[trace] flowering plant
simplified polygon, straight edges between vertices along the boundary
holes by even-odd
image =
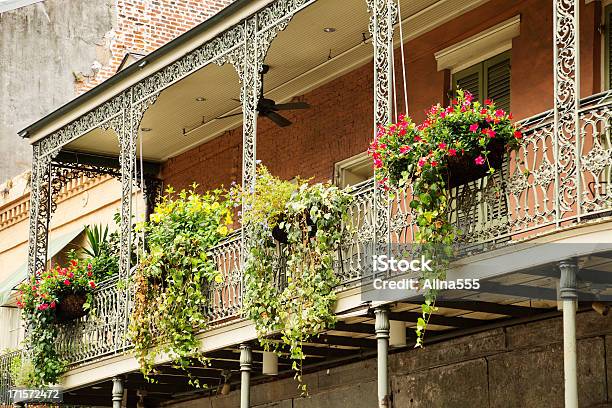
[[[487,100],[482,103],[475,101],[471,93],[458,90],[457,96],[447,108],[436,104],[430,108],[423,123],[416,125],[408,117],[400,116],[399,121],[385,126],[379,126],[376,136],[369,149],[369,154],[373,157],[377,181],[384,188],[397,187],[402,188],[411,182],[412,198],[410,205],[415,214],[418,227],[415,238],[417,243],[423,244],[428,259],[442,259],[435,271],[423,275],[422,279],[444,279],[449,255],[449,249],[457,233],[447,219],[448,188],[453,182],[453,178],[460,178],[473,167],[477,169],[475,179],[494,172],[501,164],[503,152],[518,148],[522,133],[512,122],[512,115],[496,107],[493,101]],[[418,345],[422,345],[423,335],[430,315],[435,309],[435,290],[428,290],[425,295],[425,302],[422,307],[423,316],[417,323]]]
[[[69,263],[67,267],[58,266],[45,271],[41,271],[19,286],[19,292],[17,306],[22,309],[22,315],[29,329],[29,334],[26,341],[32,353],[32,363],[34,367],[34,377],[38,385],[54,384],[65,369],[65,363],[60,358],[54,347],[54,343],[58,333],[56,322],[56,313],[68,295],[74,294],[85,295],[86,299],[82,309],[87,310],[91,307],[93,292],[96,286],[91,263],[87,260],[77,259],[75,252],[69,252]]]
[[[149,221],[139,227],[145,229],[148,249],[142,257],[134,278],[136,287],[135,304],[129,334],[134,344],[142,372],[146,376],[154,374],[153,365],[156,356],[163,353],[173,357],[175,366],[186,371],[192,384],[199,386],[199,381],[186,370],[194,358],[206,362],[199,349],[200,342],[195,336],[206,327],[208,320],[206,309],[209,304],[209,284],[214,281],[221,282],[222,278],[218,271],[216,262],[208,251],[230,232],[230,227],[233,222],[230,202],[221,189],[203,194],[196,193],[195,183],[190,191],[183,190],[177,194],[170,188],[166,189],[167,194],[157,206]]]

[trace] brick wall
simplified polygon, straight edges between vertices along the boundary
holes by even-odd
[[[126,53],[132,53],[146,55],[160,47],[217,13],[235,0],[115,0],[116,16],[115,28],[106,34],[98,44],[97,60],[93,62],[91,73],[77,75],[76,90],[79,94],[87,91],[115,74]]]
[[[423,119],[425,109],[432,104],[444,101],[449,82],[449,71],[437,71],[434,53],[517,15],[521,15],[521,34],[513,40],[512,55],[511,109],[516,119],[525,118],[552,108],[553,73],[552,60],[552,7],[542,7],[542,0],[527,0],[519,1],[493,0],[407,43],[405,47],[407,65],[410,114],[418,121]],[[373,134],[373,70],[371,62],[300,97],[313,107],[308,110],[282,113],[295,123],[288,128],[279,128],[263,117],[258,122],[257,157],[277,176],[287,179],[297,176],[314,177],[317,182],[332,179],[334,163],[365,151]],[[239,128],[169,160],[164,167],[163,176],[167,184],[182,188],[196,181],[204,188],[212,188],[241,179],[242,130]],[[599,91],[599,38],[595,33],[598,23],[597,3],[592,2],[581,9],[582,95],[589,95]],[[399,48],[396,54],[396,61],[400,61]],[[399,63],[395,72],[402,72]],[[398,104],[403,99],[400,94]],[[401,80],[398,85],[401,91]]]
[[[316,182],[331,180],[335,162],[366,150],[372,135],[373,99],[372,93],[373,69],[371,64],[367,64],[299,98],[309,103],[312,108],[302,111],[284,111],[283,115],[295,123],[289,127],[280,128],[266,118],[258,118],[257,157],[276,175],[287,180],[297,176],[314,177]],[[165,183],[179,189],[187,186],[196,181],[204,188],[213,188],[222,184],[226,186],[233,181],[240,182],[242,167],[242,128],[237,128],[169,160],[164,166],[163,175]]]
[[[423,349],[412,349],[389,355],[389,363],[393,408],[463,408],[467,407],[490,408],[560,408],[564,406],[562,329],[562,318],[552,319],[495,329],[427,346]],[[377,406],[376,360],[366,359],[362,361],[303,375],[311,394],[308,398],[301,398],[292,377],[254,386],[251,390],[252,406],[256,408],[319,408],[336,407],[369,408]],[[584,312],[577,315],[577,338],[579,407],[612,407],[612,316],[603,317],[593,312]],[[239,405],[239,391],[235,390],[228,395],[175,403],[174,407],[191,408],[199,407],[232,408]]]

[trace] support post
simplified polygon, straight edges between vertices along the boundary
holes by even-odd
[[[241,386],[241,399],[240,408],[249,408],[250,404],[250,378],[252,366],[252,352],[250,344],[241,344],[240,347],[241,352],[240,355]]]
[[[389,312],[387,308],[383,307],[375,308],[375,327],[377,343],[377,365],[378,387],[378,404],[379,408],[386,408],[390,407],[390,403],[388,375],[388,358],[389,336],[390,327],[389,318]]]
[[[124,391],[122,379],[118,377],[114,377],[112,380],[113,384],[112,391],[112,407],[115,408],[121,408],[121,406],[123,398],[123,391]]]
[[[577,369],[576,328],[577,293],[576,286],[577,264],[575,260],[564,260],[559,263],[560,274],[560,296],[562,301],[563,313],[563,334],[564,356],[564,378],[565,400],[565,408],[578,408]]]

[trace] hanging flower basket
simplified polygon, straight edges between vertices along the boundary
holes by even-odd
[[[423,123],[416,125],[407,116],[400,116],[398,122],[379,127],[375,138],[370,146],[369,153],[373,158],[377,181],[383,188],[411,186],[410,210],[414,213],[416,228],[413,242],[425,244],[425,255],[438,263],[432,271],[422,271],[421,279],[445,279],[448,261],[456,235],[463,233],[449,223],[449,189],[482,178],[502,167],[505,152],[518,148],[522,133],[512,122],[512,115],[497,107],[489,99],[482,103],[475,101],[470,93],[459,90],[456,97],[447,108],[436,104],[430,108]],[[425,290],[425,302],[422,306],[422,316],[417,323],[417,345],[421,345],[428,320],[435,308],[436,290]]]
[[[284,229],[280,227],[280,223],[285,221],[286,217],[284,215],[280,215],[278,224],[272,229],[272,235],[275,240],[282,244],[288,244],[288,234]],[[309,211],[306,214],[306,224],[310,227],[309,234],[309,238],[313,238],[316,236],[317,228],[316,223],[313,222],[310,216]]]
[[[499,170],[503,165],[505,154],[505,144],[501,139],[491,141],[488,147],[489,151],[488,158],[489,166],[480,165],[476,165],[474,161],[478,155],[465,154],[448,158],[446,168],[447,174],[446,178],[447,182],[447,187],[451,189],[485,177],[490,173],[490,169]]]
[[[83,309],[87,299],[87,295],[84,293],[69,293],[58,302],[56,310],[56,320],[59,322],[65,322],[78,319],[88,314],[88,310]]]

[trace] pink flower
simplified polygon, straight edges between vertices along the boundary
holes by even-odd
[[[70,281],[67,279],[63,281],[64,285],[68,286],[70,285]]]
[[[521,139],[523,136],[522,132],[518,130],[517,129],[514,133],[514,137],[517,139]]]
[[[438,164],[438,162],[434,160],[431,161],[431,166],[434,167],[436,167]]]
[[[495,111],[495,116],[500,117],[506,116],[505,115],[505,111],[501,109],[499,109]]]
[[[474,161],[476,165],[483,165],[485,162],[485,160],[483,156],[479,155],[480,156],[476,157]]]
[[[473,95],[469,92],[467,91],[466,90],[464,94],[465,100],[469,103],[471,103],[473,99]]]
[[[52,310],[53,309],[56,307],[56,302],[54,301],[52,301],[49,306]]]
[[[487,114],[488,110],[486,108],[482,108],[480,111],[480,114],[485,115]]]
[[[95,283],[93,282],[95,281],[89,281],[89,285],[92,289],[96,287]]]
[[[470,124],[469,130],[470,132],[475,133],[478,131],[479,127],[480,126],[476,123],[475,123],[471,125]]]
[[[482,129],[482,133],[486,135],[490,138],[494,138],[496,134],[495,130],[491,129],[492,128]]]
[[[43,303],[38,306],[38,310],[46,310],[49,306],[48,304],[44,303]]]
[[[423,157],[419,159],[418,164],[419,167],[423,167],[424,166],[426,162],[425,157],[424,159]]]
[[[92,269],[92,265],[90,262],[87,266],[87,269],[91,271]]]
[[[448,156],[456,156],[456,149],[450,148],[452,149],[448,149]]]
[[[375,161],[374,159],[374,167],[377,168],[382,168],[383,166],[383,164],[381,160],[380,159],[376,159]]]
[[[484,105],[491,105],[493,103],[491,99],[487,99],[484,101]]]
[[[414,138],[414,142],[418,142],[422,139],[418,136],[415,136]]]
[[[406,153],[410,151],[411,149],[411,147],[409,146],[401,146],[399,150],[400,150],[401,153]]]
[[[438,146],[438,148],[443,150],[446,149],[447,145],[446,144],[442,142],[443,143],[439,143]]]

